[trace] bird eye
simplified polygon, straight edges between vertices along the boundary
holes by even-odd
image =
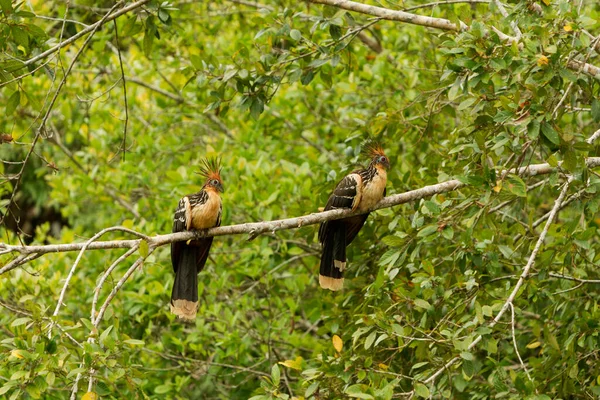
[[[211,183],[213,186],[217,186],[219,182],[217,181],[219,180],[213,179],[211,182]]]
[[[384,163],[386,161],[386,157],[384,156],[380,156],[379,158],[379,162],[382,163]]]

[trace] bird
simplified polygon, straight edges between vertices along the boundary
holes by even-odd
[[[198,275],[204,267],[213,241],[213,236],[200,239],[192,239],[185,242],[171,242],[171,260],[175,275],[170,304],[170,311],[181,319],[192,321],[196,318],[198,307]],[[201,189],[196,193],[184,196],[179,202],[174,217],[172,233],[193,230],[203,230],[219,226],[221,225],[222,203],[220,193],[224,192],[221,176],[220,160],[216,158],[201,159],[201,164],[198,174],[204,177],[205,181]]]
[[[367,168],[353,171],[342,179],[336,186],[329,198],[324,210],[345,209],[363,211],[365,213],[337,220],[326,221],[320,224],[318,238],[322,246],[322,253],[320,262],[319,283],[322,288],[337,291],[343,288],[344,279],[343,273],[346,268],[346,247],[353,241],[364,224],[369,214],[368,210],[379,202],[386,195],[387,171],[391,165],[380,144],[373,144],[367,147],[367,153],[371,159]]]

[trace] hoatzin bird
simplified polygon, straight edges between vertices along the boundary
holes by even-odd
[[[337,185],[327,202],[325,210],[344,208],[355,210],[366,211],[376,204],[384,197],[386,192],[387,170],[390,166],[389,160],[380,146],[374,146],[367,149],[372,161],[366,169],[357,170],[344,177]],[[343,272],[346,267],[346,247],[353,241],[364,224],[369,214],[367,211],[366,213],[346,218],[321,223],[318,236],[323,248],[320,266],[319,282],[321,287],[335,291],[342,289],[344,280]]]
[[[194,320],[198,309],[198,274],[203,268],[207,260],[213,237],[209,237],[201,239],[193,239],[186,242],[171,242],[171,258],[175,276],[170,305],[171,312],[183,319]],[[205,159],[198,173],[205,178],[205,182],[200,191],[194,194],[185,196],[180,200],[174,216],[173,233],[187,230],[199,230],[220,226],[222,210],[222,204],[220,194],[224,190],[221,179],[219,161],[215,159]]]

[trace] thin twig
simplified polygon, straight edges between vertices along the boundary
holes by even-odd
[[[54,312],[53,317],[57,316],[63,303],[67,288],[82,257],[85,251],[89,245],[103,235],[109,232],[118,231],[124,232],[123,231],[131,233],[131,231],[125,228],[119,227],[109,227],[99,232],[87,241],[82,247],[74,263],[69,272],[59,296],[59,298]],[[48,336],[50,339],[52,331],[52,324],[51,324],[48,331]],[[135,235],[139,235],[136,231]]]
[[[560,194],[556,200],[546,224],[538,239],[525,267],[523,269],[518,281],[515,285],[511,293],[494,319],[489,323],[490,329],[496,325],[513,302],[528,276],[530,271],[534,264],[537,255],[542,246],[549,229],[555,218],[565,197],[573,177],[569,177],[566,183],[564,184]],[[428,378],[423,381],[424,384],[432,384],[443,372],[456,363],[460,361],[461,357],[457,356],[445,363],[443,367],[439,369]],[[471,350],[476,347],[479,342],[483,339],[483,335],[478,335],[466,349]],[[410,397],[414,396],[414,391],[406,393]]]
[[[511,310],[511,326],[512,338],[515,351],[521,366],[524,370],[528,378],[534,386],[537,395],[537,388],[535,385],[535,383],[530,374],[522,359],[518,349],[515,332],[515,319],[514,306],[511,301],[511,303],[509,303]]]
[[[33,314],[15,307],[11,306],[4,302],[0,301],[0,306],[5,308],[16,313],[28,316],[34,318]],[[58,323],[53,323],[61,332],[63,334],[76,345],[81,348],[84,346],[75,339]],[[52,322],[52,319],[48,317],[41,317],[42,320]]]
[[[125,110],[125,118],[123,132],[123,139],[121,149],[123,157],[122,160],[125,161],[126,153],[126,145],[127,133],[129,117],[128,105],[127,94],[127,86],[126,82],[125,75],[119,41],[118,29],[117,25],[116,20],[113,20],[115,33],[116,46],[121,74],[121,78],[123,86],[123,95]]]
[[[100,307],[97,318],[92,322],[97,329],[110,303],[117,293],[121,288],[127,280],[133,273],[155,249],[155,247],[150,247],[147,255],[139,257],[127,271],[114,287],[107,297],[101,308]]]
[[[508,13],[503,5],[500,0],[492,0],[492,2],[498,9],[498,10],[503,17],[507,19],[509,17]],[[516,41],[519,41],[522,36],[522,33],[519,28],[515,21],[514,20],[509,22],[512,29],[516,36],[515,37]]]
[[[105,282],[108,277],[117,266],[132,254],[138,250],[139,246],[134,246],[123,254],[116,260],[111,265],[104,273],[96,286],[94,290],[94,294],[91,311],[90,321],[94,321],[96,317],[96,309],[100,293],[101,290]]]

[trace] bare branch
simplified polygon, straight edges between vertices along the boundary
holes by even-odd
[[[146,256],[139,257],[127,271],[115,286],[108,296],[100,309],[96,318],[93,322],[94,326],[97,328],[103,317],[110,303],[117,293],[121,288],[127,280],[133,273],[156,248],[151,246]]]
[[[586,141],[589,144],[591,144],[597,140],[600,136],[600,129],[599,129],[593,133]]]
[[[89,245],[103,235],[109,232],[116,231],[123,231],[131,233],[132,231],[128,229],[119,227],[111,227],[102,230],[87,241],[83,245],[79,254],[69,272],[62,289],[54,312],[53,317],[57,316],[63,303],[67,288],[69,283],[73,276],[77,266],[79,263],[85,251]],[[52,328],[52,324],[51,324],[48,331],[48,337],[51,338]],[[141,235],[136,232],[134,233],[138,236]]]
[[[94,290],[94,295],[92,304],[90,321],[94,321],[96,317],[96,311],[97,303],[99,298],[100,292],[105,282],[108,277],[117,266],[132,254],[138,250],[139,246],[134,246],[122,255],[116,260],[111,265],[104,273],[101,278]]]
[[[529,371],[525,365],[519,352],[515,333],[515,319],[514,306],[511,302],[510,304],[511,312],[511,331],[513,343],[514,348],[519,361],[521,366],[524,370],[528,378],[534,386],[535,387],[535,383],[532,378],[529,372]],[[537,387],[536,389],[535,389],[537,394]]]
[[[384,19],[440,29],[454,31],[459,31],[467,29],[466,25],[462,24],[458,26],[447,19],[430,17],[413,14],[403,11],[398,11],[380,7],[367,5],[349,0],[307,0],[312,3],[328,5],[347,10],[374,16]]]
[[[491,0],[445,0],[443,1],[439,1],[423,4],[413,6],[403,9],[403,11],[411,11],[424,8],[429,8],[441,5],[462,4],[466,3],[467,4],[475,4],[480,3],[489,4]]]
[[[159,247],[174,242],[207,237],[243,234],[249,234],[250,240],[263,233],[294,229],[360,214],[349,210],[337,209],[291,218],[269,221],[246,223],[212,228],[205,231],[189,231],[160,235],[149,237],[138,232],[121,227],[106,228],[110,230],[121,231],[136,235],[142,239],[147,241],[150,247]],[[130,248],[139,245],[140,239],[135,240],[124,240],[102,241],[86,243],[74,243],[45,245],[17,246],[0,243],[0,249],[8,250],[26,255],[36,254],[36,258],[47,253],[77,251],[84,248],[88,250],[105,249]],[[452,180],[440,183],[386,197],[368,211],[373,211],[398,205],[430,197],[437,194],[444,193],[456,190],[467,185],[457,180]],[[510,173],[525,176],[536,176],[550,173],[557,169],[546,163],[527,166],[500,172],[499,177]],[[9,264],[0,269],[0,274],[7,272],[25,263],[29,259],[19,256]],[[589,168],[600,166],[600,157],[590,157],[585,160]]]
[[[567,63],[568,67],[573,70],[582,72],[588,75],[597,79],[600,79],[600,68],[591,64],[582,62],[577,60],[572,60]]]
[[[504,18],[508,18],[509,15],[504,6],[500,1],[501,0],[492,0],[492,2],[498,9],[500,13]],[[510,21],[510,25],[514,32],[516,36],[515,38],[518,42],[522,36],[522,34],[518,26],[515,21]]]
[[[554,278],[561,279],[569,280],[577,282],[584,284],[600,284],[600,279],[583,279],[565,275],[553,273],[549,273],[549,276]]]

